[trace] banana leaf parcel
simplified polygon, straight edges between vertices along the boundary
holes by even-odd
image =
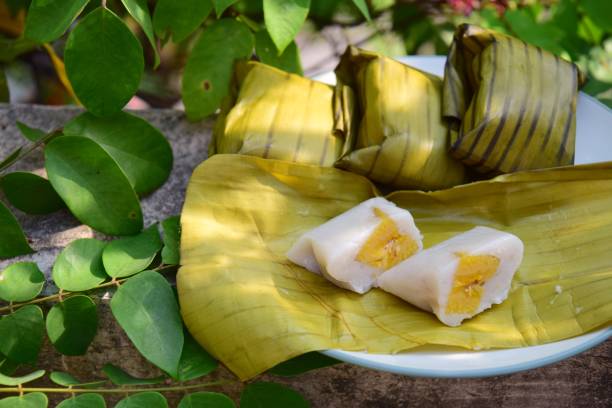
[[[503,34],[470,25],[462,25],[456,30],[445,68],[443,99],[443,115],[451,120],[451,149],[453,156],[482,173],[506,173],[526,169],[544,168],[572,164],[574,159],[576,103],[578,88],[585,80],[575,65],[539,48]]]
[[[525,255],[507,300],[457,327],[444,326],[436,317],[376,288],[362,296],[343,289],[288,261],[285,254],[301,234],[378,193],[370,182],[362,176],[336,169],[237,155],[215,155],[199,166],[191,179],[182,216],[181,262],[177,283],[183,319],[195,338],[238,376],[246,380],[283,361],[309,351],[335,348],[391,354],[426,344],[457,346],[470,349],[507,348],[541,344],[575,336],[610,323],[612,319],[612,163],[516,173],[435,192],[402,191],[389,194],[388,199],[411,211],[428,247],[479,224],[514,233],[525,243]]]
[[[449,134],[441,114],[441,98],[442,80],[437,77],[375,53],[349,47],[341,59],[336,71],[338,82],[350,85],[358,95],[360,121],[357,132],[352,132],[347,139],[346,153],[338,161],[337,166],[365,176],[376,182],[398,188],[415,188],[429,190],[450,187],[464,182],[464,167],[449,155]]]
[[[350,123],[354,102],[354,96],[352,90],[346,86],[339,85],[334,87],[293,74],[288,73],[258,62],[239,62],[236,67],[229,97],[223,102],[220,114],[216,123],[208,155],[219,153],[235,153],[331,167],[341,154],[345,143],[345,139],[350,133]]]

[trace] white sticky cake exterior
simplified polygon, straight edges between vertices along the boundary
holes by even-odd
[[[420,252],[389,269],[377,279],[377,286],[424,310],[433,312],[444,325],[459,326],[464,319],[469,318],[505,300],[508,294],[514,274],[522,262],[523,254],[523,243],[518,237],[512,234],[486,227],[477,227]],[[497,257],[500,261],[497,271],[484,285],[480,303],[474,313],[446,314],[447,302],[453,286],[455,272],[459,264],[458,254],[477,255],[491,255]]]
[[[422,238],[409,211],[399,208],[393,203],[383,198],[379,197],[367,200],[338,216],[302,235],[287,254],[289,260],[315,273],[321,274],[329,280],[339,286],[361,294],[366,292],[372,288],[376,278],[383,270],[360,262],[356,260],[357,255],[363,245],[377,227],[382,220],[374,214],[374,208],[378,208],[394,221],[400,233],[411,237],[417,244],[418,250],[422,250]]]

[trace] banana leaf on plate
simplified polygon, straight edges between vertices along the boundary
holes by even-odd
[[[576,104],[578,89],[584,82],[584,77],[575,65],[537,47],[503,34],[471,25],[461,25],[456,30],[446,63],[443,93],[443,115],[450,120],[451,128],[451,151],[454,157],[482,173],[505,173],[528,169],[545,168],[573,164],[575,148]]]
[[[376,288],[363,296],[338,288],[325,279],[289,262],[284,254],[302,233],[379,193],[367,178],[337,169],[238,155],[216,155],[199,165],[191,179],[182,216],[181,267],[176,280],[184,322],[197,340],[242,379],[250,378],[283,361],[309,351],[326,349],[363,350],[375,353],[395,353],[425,344],[458,346],[470,349],[507,348],[541,344],[576,336],[612,322],[612,162],[515,173],[435,192],[397,191],[387,197],[412,213],[425,239],[425,248],[480,224],[515,233],[525,243],[525,255],[507,300],[457,327],[444,326],[434,316]]]

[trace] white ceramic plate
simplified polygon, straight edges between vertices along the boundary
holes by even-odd
[[[456,348],[436,346],[419,347],[406,352],[392,355],[386,354],[371,354],[364,352],[352,352],[340,350],[327,350],[322,353],[349,363],[384,371],[413,376],[426,377],[482,377],[507,374],[551,364],[580,353],[601,343],[612,336],[612,326],[570,339],[538,346],[499,350],[471,351]],[[612,111],[588,95],[581,93],[578,100],[577,113],[577,130],[575,162],[579,164],[607,161],[612,161]],[[446,57],[438,56],[409,56],[397,59],[417,68],[442,76]],[[330,84],[335,83],[335,75],[331,72],[314,78]]]

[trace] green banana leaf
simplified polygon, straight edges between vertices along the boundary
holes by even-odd
[[[350,123],[354,102],[354,96],[350,88],[341,85],[334,87],[293,74],[288,73],[258,62],[239,62],[236,67],[229,97],[224,101],[214,129],[213,140],[210,146],[209,155],[220,153],[235,153],[331,167],[341,154],[345,144],[345,139],[350,132]]]
[[[177,279],[181,313],[192,335],[241,379],[250,378],[283,361],[309,351],[335,348],[392,354],[425,344],[457,346],[469,349],[507,348],[541,344],[576,336],[605,325],[612,321],[612,163],[608,163],[515,173],[435,192],[397,191],[387,198],[411,211],[428,247],[479,224],[514,233],[525,242],[524,260],[513,281],[508,299],[457,327],[447,327],[430,314],[376,288],[363,296],[337,287],[319,276],[291,263],[284,255],[301,234],[379,193],[367,178],[342,170],[239,155],[216,155],[202,163],[195,171],[189,185],[182,217],[181,266]]]
[[[460,25],[456,31],[450,49],[445,71],[443,94],[443,115],[451,121],[451,151],[454,157],[482,173],[507,173],[519,170],[545,168],[572,164],[574,160],[577,91],[585,79],[575,65],[539,48],[512,37],[471,25]]]
[[[449,134],[441,114],[441,96],[442,82],[439,77],[426,73],[376,53],[349,47],[343,56],[336,70],[336,75],[340,84],[347,84],[355,90],[359,104],[358,131],[349,135],[345,151],[336,166],[366,176],[375,182],[397,188],[413,188],[429,190],[451,187],[465,181],[464,166],[449,155]]]

